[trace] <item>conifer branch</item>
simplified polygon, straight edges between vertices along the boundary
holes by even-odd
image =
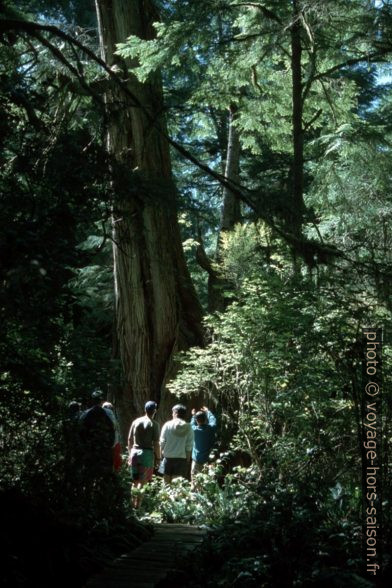
[[[79,48],[105,71],[113,82],[121,88],[124,93],[131,101],[131,106],[140,108],[152,124],[156,125],[157,129],[173,148],[185,158],[229,190],[254,211],[256,205],[252,200],[252,191],[241,185],[229,180],[199,160],[184,147],[174,140],[163,131],[140,101],[129,89],[125,80],[121,79],[116,71],[111,68],[90,49],[66,33],[51,25],[44,25],[28,21],[4,18],[0,18],[0,34],[14,30],[31,34],[52,52],[55,56],[78,80],[83,88],[91,92],[91,89],[77,69],[63,54],[59,49],[42,36],[40,32],[47,32]],[[271,215],[264,211],[260,214],[260,218],[284,240],[298,252],[308,262],[315,263],[315,256],[325,264],[332,257],[344,257],[343,252],[334,247],[296,236],[279,226]],[[364,60],[359,58],[355,60],[350,60],[312,78],[318,79],[340,68]],[[385,54],[391,50],[388,48],[373,54],[373,56]]]

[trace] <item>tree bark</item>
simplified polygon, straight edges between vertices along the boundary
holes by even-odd
[[[173,375],[173,353],[194,344],[202,344],[201,309],[186,266],[177,219],[176,191],[172,179],[169,145],[160,130],[165,131],[161,82],[159,74],[142,85],[129,70],[136,65],[129,60],[124,61],[114,54],[117,43],[124,42],[131,33],[143,39],[152,39],[156,35],[151,23],[158,19],[153,3],[149,0],[96,0],[102,57],[110,67],[116,66],[127,70],[128,88],[144,107],[131,106],[129,99],[118,89],[112,89],[106,96],[109,123],[108,136],[108,149],[113,161],[113,185],[116,196],[113,213],[113,247],[116,314],[119,349],[125,377],[125,384],[116,404],[123,433],[127,431],[131,419],[143,413],[145,401],[152,399],[160,404],[159,416],[162,421],[169,415],[169,409],[174,400],[165,389],[166,380]]]
[[[225,171],[225,178],[234,183],[239,183],[240,140],[238,131],[235,126],[235,119],[236,109],[231,106],[229,113],[229,129],[227,151]],[[239,222],[241,217],[240,202],[237,196],[225,185],[223,193],[223,203],[221,217],[221,231],[229,231],[233,229],[235,225]]]
[[[221,211],[220,225],[215,254],[215,260],[209,259],[201,243],[197,253],[197,260],[200,266],[208,272],[208,312],[224,311],[227,306],[228,300],[224,295],[224,291],[232,289],[232,285],[229,282],[221,273],[219,269],[219,265],[222,260],[222,237],[224,232],[231,231],[237,223],[241,221],[241,208],[240,201],[236,194],[226,185],[223,190],[223,199]],[[224,169],[224,178],[237,184],[239,180],[240,144],[239,134],[234,124],[236,109],[235,107],[230,107],[229,114],[229,122],[227,139],[226,158]]]
[[[233,230],[236,224],[240,222],[241,218],[241,209],[240,202],[236,194],[226,185],[223,190],[223,199],[220,222],[220,226],[215,257],[218,265],[222,262],[222,239],[225,233]],[[240,140],[238,131],[235,126],[236,107],[231,106],[229,110],[229,119],[225,168],[224,173],[224,177],[231,182],[235,183],[239,183],[240,148]],[[209,310],[223,312],[227,307],[229,299],[224,296],[224,292],[233,289],[233,285],[222,275],[217,271],[209,272],[208,289]]]
[[[293,23],[291,29],[291,59],[292,81],[292,126],[293,148],[292,181],[292,198],[290,209],[289,228],[294,233],[295,237],[300,238],[302,233],[302,224],[304,208],[303,195],[303,147],[304,143],[303,132],[303,113],[302,80],[301,62],[302,56],[301,29],[300,12],[298,6],[297,0],[293,0]]]

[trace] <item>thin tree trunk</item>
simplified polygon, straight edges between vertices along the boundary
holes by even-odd
[[[304,143],[303,132],[303,113],[302,80],[301,62],[302,56],[301,33],[301,26],[300,15],[297,0],[293,0],[293,24],[291,28],[291,59],[292,81],[292,127],[293,149],[292,182],[292,199],[290,207],[291,212],[289,220],[289,227],[296,237],[300,238],[302,231],[302,223],[304,207],[303,196],[303,147]]]
[[[177,219],[176,191],[172,179],[169,147],[158,127],[165,131],[165,124],[162,115],[162,93],[160,76],[156,75],[151,81],[142,84],[132,74],[127,73],[128,87],[148,112],[148,117],[142,109],[132,106],[120,90],[114,89],[106,96],[109,117],[108,148],[113,160],[113,181],[116,197],[113,214],[113,239],[115,294],[118,342],[126,382],[121,397],[116,399],[119,417],[123,432],[128,428],[131,418],[142,413],[147,399],[154,399],[160,404],[159,419],[164,420],[169,414],[169,408],[173,401],[165,389],[166,380],[173,374],[173,353],[190,345],[202,343],[201,310],[185,262]],[[153,4],[150,0],[96,0],[102,56],[108,65],[127,69],[135,65],[114,55],[115,46],[132,34],[144,39],[152,39],[155,33],[151,22],[158,20]],[[151,124],[151,117],[155,118],[155,125]]]
[[[210,312],[219,311],[223,311],[227,306],[228,299],[224,297],[224,291],[232,288],[231,284],[222,276],[219,270],[219,264],[222,259],[222,238],[225,232],[232,231],[234,227],[241,219],[241,208],[239,198],[225,185],[223,192],[223,199],[220,222],[220,226],[215,257],[215,264],[208,259],[204,251],[199,250],[198,255],[198,259],[201,266],[208,271],[208,309]],[[229,127],[227,140],[226,161],[224,173],[225,178],[235,183],[239,182],[240,141],[239,134],[234,124],[236,111],[236,107],[231,107],[229,111]]]
[[[240,144],[239,133],[234,124],[236,109],[231,106],[229,114],[229,130],[227,152],[225,172],[225,178],[235,183],[239,183],[239,172]],[[237,223],[240,222],[241,215],[239,198],[227,187],[224,187],[223,196],[223,203],[221,217],[221,231],[231,231]]]

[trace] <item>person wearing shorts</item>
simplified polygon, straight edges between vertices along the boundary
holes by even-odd
[[[159,437],[159,424],[153,420],[157,409],[157,404],[153,401],[148,401],[145,406],[145,415],[134,420],[131,425],[128,437],[128,448],[129,454],[128,465],[130,466],[132,482],[137,488],[141,488],[152,479],[155,461],[159,462],[160,458]],[[138,508],[141,503],[142,496],[139,494],[134,497],[133,502],[134,507]]]
[[[169,485],[175,477],[189,478],[189,469],[194,437],[191,425],[185,421],[186,411],[185,406],[179,404],[174,406],[172,410],[172,420],[168,421],[163,425],[160,438],[160,445],[163,456],[163,466],[164,482]]]

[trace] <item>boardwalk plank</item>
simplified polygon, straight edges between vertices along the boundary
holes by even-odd
[[[166,580],[181,573],[181,559],[200,546],[207,534],[206,529],[183,524],[177,524],[164,523],[155,525],[155,531],[150,540],[140,545],[130,553],[122,555],[109,565],[98,575],[88,581],[85,588],[153,588],[157,587]]]

